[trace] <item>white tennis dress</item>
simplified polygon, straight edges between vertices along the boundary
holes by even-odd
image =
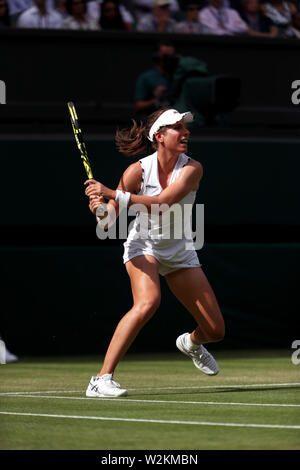
[[[184,267],[193,267],[200,266],[197,254],[194,248],[191,227],[191,212],[196,196],[196,190],[193,190],[180,201],[172,206],[161,215],[152,212],[150,213],[141,210],[137,212],[136,217],[130,229],[127,240],[124,244],[124,249],[123,262],[125,263],[137,256],[148,254],[153,256],[159,262],[159,273],[163,276]],[[159,181],[157,152],[140,160],[143,174],[141,187],[139,195],[158,196],[163,190]],[[173,170],[169,184],[175,181],[183,167],[187,164],[190,159],[186,154],[180,154]]]

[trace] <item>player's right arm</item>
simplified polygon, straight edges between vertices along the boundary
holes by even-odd
[[[138,194],[140,190],[141,186],[142,178],[142,168],[140,162],[135,162],[126,169],[122,176],[116,189],[129,192],[134,194]],[[99,206],[105,202],[103,197],[95,196],[91,196],[89,200],[89,207],[92,213],[96,216],[96,211]],[[109,215],[113,214],[118,218],[119,212],[119,204],[114,201],[116,200],[110,199],[107,204],[106,207],[107,212]],[[94,181],[96,180],[88,180],[88,182]],[[108,216],[105,213],[103,217]],[[111,222],[114,223],[115,219]]]

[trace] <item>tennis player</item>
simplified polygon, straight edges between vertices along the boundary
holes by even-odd
[[[194,119],[191,112],[180,113],[173,109],[157,111],[149,116],[147,124],[138,126],[134,120],[130,130],[124,129],[116,132],[116,142],[120,151],[127,156],[151,154],[130,165],[124,173],[116,190],[112,190],[96,180],[85,181],[86,188],[85,192],[89,199],[89,208],[95,214],[98,207],[108,200],[106,208],[108,214],[114,211],[119,214],[122,209],[138,204],[146,210],[138,212],[124,244],[124,253],[123,260],[130,279],[133,299],[133,306],[122,318],[118,324],[108,347],[102,367],[98,375],[92,377],[86,391],[87,397],[117,397],[127,395],[127,390],[122,388],[113,379],[115,368],[134,340],[141,329],[153,315],[159,306],[161,295],[159,274],[164,276],[170,289],[177,298],[193,316],[197,325],[191,333],[184,333],[177,338],[176,343],[178,349],[192,359],[194,364],[199,370],[208,375],[216,375],[219,371],[216,361],[202,344],[220,341],[224,336],[224,321],[214,293],[200,265],[197,254],[192,243],[192,249],[186,249],[192,238],[185,235],[186,230],[180,240],[171,235],[168,239],[163,237],[164,228],[160,218],[152,217],[151,209],[156,206],[173,208],[176,204],[183,209],[185,205],[193,204],[203,172],[202,164],[186,155],[190,132],[185,125]],[[150,222],[147,238],[139,236],[139,225],[141,217],[147,212]],[[192,224],[189,217],[187,223]]]

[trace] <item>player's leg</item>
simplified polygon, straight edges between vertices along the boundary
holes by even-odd
[[[130,278],[133,300],[133,306],[122,318],[118,324],[112,338],[106,353],[103,365],[97,377],[92,377],[86,392],[87,396],[103,397],[108,396],[116,397],[126,395],[127,391],[124,389],[120,389],[118,384],[113,381],[113,374],[117,365],[127,351],[141,329],[152,316],[158,308],[161,296],[160,287],[160,283],[157,260],[153,257],[149,255],[142,255],[132,259],[126,263],[126,268]]]
[[[160,282],[158,270],[158,263],[156,259],[150,255],[142,255],[134,258],[126,263],[126,268],[130,278],[133,300],[133,306],[122,318],[117,326],[107,351],[102,368],[99,374],[113,373],[115,368],[134,340],[140,330],[156,311],[160,303],[161,296],[160,287]]]
[[[197,327],[189,334],[185,333],[178,338],[176,343],[178,348],[183,352],[191,357],[198,368],[209,375],[215,375],[218,371],[218,367],[211,355],[206,350],[203,346],[198,347],[204,343],[220,341],[224,337],[225,329],[223,317],[215,295],[204,273],[200,267],[183,268],[165,276],[170,289],[177,298],[193,316],[197,323]],[[198,356],[204,353],[202,360]]]
[[[191,333],[191,338],[195,343],[200,344],[210,342],[220,341],[224,336],[225,327],[221,311],[214,293],[204,273],[200,267],[183,268],[166,275],[166,280],[171,291],[193,316],[198,324],[197,328]]]

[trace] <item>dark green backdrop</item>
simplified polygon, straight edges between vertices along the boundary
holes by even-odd
[[[20,354],[104,353],[118,319],[132,306],[129,282],[122,260],[122,242],[103,242],[97,239],[94,219],[88,209],[83,187],[84,171],[73,139],[36,139],[34,135],[32,139],[0,140],[0,153],[2,174],[1,193],[1,320],[0,331],[10,348]],[[300,164],[298,143],[283,141],[192,140],[189,154],[203,163],[204,177],[196,201],[205,204],[205,247],[197,253],[219,301],[226,321],[226,338],[213,348],[234,347],[290,347],[293,340],[299,338],[299,267],[300,241],[298,237],[299,221],[299,178]],[[141,333],[131,351],[174,350],[177,335],[194,327],[194,321],[168,290],[162,278],[163,299],[158,312]],[[109,186],[115,186],[124,169],[132,162],[117,153],[112,138],[88,140],[87,144],[96,177]]]

